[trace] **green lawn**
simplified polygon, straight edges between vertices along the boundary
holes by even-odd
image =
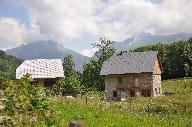
[[[169,96],[165,96],[154,98],[146,98],[142,97],[138,98],[131,98],[124,102],[109,102],[100,100],[98,96],[92,95],[95,98],[89,98],[87,105],[85,99],[78,98],[74,100],[73,99],[57,98],[53,98],[51,103],[53,110],[55,113],[54,118],[56,118],[55,123],[59,126],[67,127],[70,120],[78,119],[84,123],[88,127],[171,127],[169,126],[176,127],[192,127],[192,79],[179,79],[175,80],[168,80],[162,82],[163,92],[169,92],[174,93]]]

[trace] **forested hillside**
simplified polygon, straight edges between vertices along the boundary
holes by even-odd
[[[0,50],[0,82],[4,81],[9,80],[15,79],[15,71],[18,66],[22,63],[22,60],[21,59],[17,59],[17,58],[6,54],[5,52]]]
[[[160,60],[163,71],[162,78],[165,79],[179,78],[186,77],[191,77],[192,75],[192,38],[187,41],[180,41],[169,44],[170,45],[164,44],[158,44],[141,47],[135,49],[132,51],[148,51],[150,50],[159,52]]]

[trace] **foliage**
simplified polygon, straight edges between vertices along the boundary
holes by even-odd
[[[74,64],[72,55],[70,55],[68,54],[65,58],[64,56],[64,61],[63,65],[66,78],[67,77],[68,77],[74,74],[75,72],[75,64]]]
[[[169,127],[173,127],[177,126],[182,127],[190,127],[192,123],[191,117],[192,113],[192,79],[188,78],[173,80],[167,80],[163,81],[162,85],[164,92],[171,91],[173,94],[169,96],[164,96],[153,98],[137,97],[139,98],[130,98],[123,102],[118,102],[104,101],[100,99],[100,93],[92,93],[88,96],[83,96],[83,98],[78,97],[74,100],[75,99],[65,99],[62,97],[51,97],[49,101],[44,90],[45,89],[41,89],[34,84],[30,82],[29,78],[25,77],[22,79],[17,81],[13,81],[2,83],[5,89],[4,93],[5,101],[5,113],[7,116],[11,121],[7,121],[6,126],[49,126],[55,126],[59,127],[68,126],[69,121],[76,119],[81,121],[88,127],[102,126],[113,127],[154,127],[158,126]]]
[[[99,50],[94,54],[98,57],[96,58],[103,59],[105,61],[109,56],[106,55],[112,55],[114,53],[114,49],[110,47],[116,42],[114,41],[112,41],[105,38],[101,38],[100,37],[99,42],[95,43],[92,44],[93,48],[97,48]],[[103,57],[105,58],[102,58]]]
[[[73,57],[70,55],[66,55],[68,56],[64,57],[64,61],[63,66],[64,68],[65,78],[64,78],[60,80],[54,85],[53,90],[55,94],[59,94],[59,92],[61,92],[65,94],[65,95],[67,94],[71,94],[76,95],[76,93],[82,93],[82,88],[80,80],[81,78],[80,79],[81,74],[75,71],[75,64],[73,62]]]
[[[103,90],[104,88],[104,81],[103,77],[100,76],[99,73],[100,75],[101,64],[99,64],[99,62],[95,60],[91,60],[90,63],[84,65],[83,78],[82,83],[86,88],[90,88],[94,89],[95,88],[99,90]]]
[[[74,75],[68,76],[70,77],[65,77],[60,83],[62,86],[62,92],[67,95],[67,94],[71,94],[76,95],[77,93],[81,93],[81,87],[80,82],[81,81],[77,80],[77,76],[73,74]]]
[[[34,126],[40,124],[42,121],[46,123],[50,123],[51,118],[53,114],[52,114],[50,109],[49,108],[49,100],[46,93],[45,89],[39,87],[31,81],[30,77],[26,76],[16,81],[9,81],[5,82],[2,84],[4,89],[3,93],[4,97],[4,108],[3,110],[5,118],[4,125],[9,126]],[[50,117],[49,118],[49,119],[46,118]]]
[[[189,41],[180,41],[169,44],[171,45],[159,44],[146,46],[135,49],[132,51],[147,51],[151,50],[154,51],[158,51],[159,53],[160,58],[160,62],[162,66],[163,72],[162,77],[163,79],[182,78],[188,76],[192,76],[192,40],[187,40]]]
[[[20,65],[22,61],[21,59],[17,59],[17,58],[6,54],[5,52],[0,50],[0,83],[7,80],[11,80],[15,79],[15,72],[16,68]]]
[[[97,48],[98,50],[95,55],[99,58],[97,59],[91,59],[89,63],[84,65],[82,84],[87,88],[97,89],[98,90],[103,91],[104,89],[104,80],[102,76],[100,76],[100,73],[101,67],[104,61],[105,61],[111,56],[115,53],[115,49],[111,47],[114,42],[114,41],[109,40],[105,38],[101,38],[99,41],[99,42],[92,44],[93,46],[93,48]]]

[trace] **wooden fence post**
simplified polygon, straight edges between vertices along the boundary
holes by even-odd
[[[130,97],[130,108],[132,108],[132,97]]]
[[[86,106],[88,103],[88,99],[87,94],[85,100],[86,98]]]
[[[187,106],[185,104],[184,108],[184,111],[187,112]]]

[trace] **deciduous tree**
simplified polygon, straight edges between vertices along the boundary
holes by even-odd
[[[115,49],[111,46],[116,42],[107,39],[105,38],[101,38],[100,37],[99,42],[95,43],[92,44],[93,48],[97,48],[98,50],[95,55],[96,55],[97,59],[91,59],[89,63],[84,65],[84,69],[83,74],[82,84],[85,85],[86,88],[91,88],[96,89],[102,91],[104,90],[104,78],[101,76],[100,75],[101,68],[104,61],[106,60],[115,53]]]

